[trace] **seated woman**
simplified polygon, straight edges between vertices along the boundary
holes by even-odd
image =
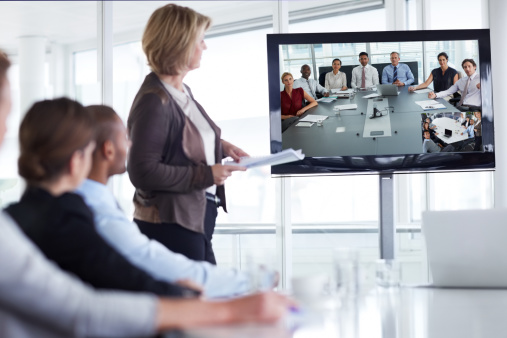
[[[333,71],[326,74],[325,79],[325,88],[328,90],[334,89],[347,90],[347,82],[345,73],[338,71],[341,67],[341,59],[333,59],[332,65]]]
[[[281,75],[282,82],[285,86],[284,91],[281,91],[281,116],[282,120],[283,120],[297,116],[298,117],[305,113],[309,109],[318,105],[318,103],[307,93],[301,88],[293,88],[294,79],[291,73],[286,72]],[[304,107],[303,106],[303,98],[309,103]]]
[[[21,124],[19,133],[20,155],[18,162],[18,173],[26,180],[27,186],[20,202],[10,205],[6,210],[30,239],[37,245],[47,258],[57,263],[62,269],[73,273],[86,282],[98,288],[144,291],[162,295],[181,296],[188,291],[177,285],[155,280],[143,270],[138,269],[106,243],[96,231],[93,216],[81,197],[72,193],[83,181],[87,176],[91,167],[91,156],[95,147],[93,119],[90,114],[81,104],[66,98],[36,102],[26,114]]]
[[[448,66],[448,55],[444,52],[438,53],[438,61],[441,67],[433,69],[428,78],[425,82],[417,86],[411,86],[407,89],[412,92],[413,91],[426,88],[433,82],[434,84],[434,92],[436,93],[447,90],[454,84],[458,81],[458,72],[453,68]],[[444,98],[444,99],[448,100],[453,97],[451,95]]]

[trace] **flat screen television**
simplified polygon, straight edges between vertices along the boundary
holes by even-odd
[[[399,173],[449,171],[495,170],[494,126],[490,34],[488,29],[473,30],[386,31],[380,32],[274,34],[267,35],[271,152],[276,153],[288,148],[301,149],[306,156],[303,160],[272,167],[272,175],[355,174]],[[424,82],[432,70],[439,67],[437,56],[440,52],[447,52],[449,66],[456,69],[460,78],[466,76],[461,64],[464,59],[473,59],[477,63],[476,71],[480,76],[480,94],[482,122],[482,145],[475,147],[475,136],[470,136],[462,124],[467,117],[475,118],[477,108],[470,108],[468,112],[463,112],[453,105],[459,105],[459,97],[452,100],[437,99],[437,104],[431,103],[427,92],[409,92],[407,86],[398,87],[399,95],[384,95],[367,98],[363,96],[381,93],[372,88],[342,95],[333,100],[325,99],[318,101],[319,105],[309,110],[282,131],[281,108],[281,91],[285,90],[280,76],[290,70],[295,80],[301,77],[300,68],[302,64],[308,64],[312,72],[310,77],[324,84],[325,74],[331,70],[332,59],[339,58],[342,63],[341,71],[347,75],[347,85],[350,89],[350,75],[353,68],[359,65],[359,52],[369,53],[369,63],[377,69],[381,84],[383,68],[390,64],[389,54],[394,51],[399,53],[401,63],[407,64],[413,73],[416,85]],[[423,121],[428,118],[437,135],[431,135],[440,152],[423,152]],[[308,115],[315,121],[304,124],[299,121]],[[352,104],[352,109],[341,109]],[[373,110],[380,112],[373,116]]]

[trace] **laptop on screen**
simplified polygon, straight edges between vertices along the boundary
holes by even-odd
[[[390,84],[377,84],[376,86],[378,94],[382,95],[383,96],[395,96],[399,95],[398,88],[397,86]]]
[[[452,130],[448,129],[445,129],[444,134],[444,136],[448,138],[452,137]]]
[[[492,288],[507,288],[507,209],[491,209],[489,210],[438,211],[424,212],[422,216],[422,230],[427,249],[428,261],[432,278],[432,286],[443,287]]]

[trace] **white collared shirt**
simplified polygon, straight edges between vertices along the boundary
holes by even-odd
[[[328,92],[325,88],[320,85],[315,79],[309,78],[308,80],[302,77],[294,81],[293,88],[303,88],[303,90],[315,99],[317,99],[316,94],[318,92],[322,94]]]
[[[347,86],[346,75],[345,73],[339,71],[336,75],[331,71],[326,74],[325,79],[325,87],[327,90],[336,89],[340,89],[345,86]]]
[[[463,101],[463,105],[482,106],[481,97],[481,91],[477,88],[477,84],[480,83],[480,75],[476,72],[470,76],[470,81],[469,85],[467,89],[467,93]],[[469,77],[465,76],[459,80],[447,90],[436,93],[436,98],[442,98],[446,96],[454,93],[459,90],[463,93],[464,90]]]
[[[379,77],[377,69],[369,64],[365,65],[365,84],[366,88],[376,86],[379,82]],[[362,81],[362,72],[363,66],[361,65],[354,68],[352,72],[351,85],[352,88],[360,88]]]

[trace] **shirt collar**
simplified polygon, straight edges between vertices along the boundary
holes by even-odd
[[[76,191],[76,192],[84,198],[87,205],[110,205],[114,207],[117,207],[116,201],[112,193],[106,185],[90,179],[86,179],[82,184]]]
[[[478,74],[477,70],[476,72],[475,70],[474,74],[471,75],[470,78],[472,81]]]

